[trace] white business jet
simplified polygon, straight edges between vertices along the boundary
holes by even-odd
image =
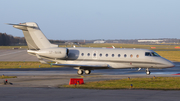
[[[66,48],[58,47],[58,45],[51,44],[49,41],[42,32],[36,23],[32,22],[25,22],[27,23],[13,24],[9,24],[18,29],[22,30],[26,40],[28,47],[28,48],[27,52],[32,55],[37,56],[41,63],[48,63],[42,59],[47,59],[56,62],[56,63],[51,65],[65,66],[68,67],[72,67],[76,69],[78,69],[77,74],[82,75],[85,71],[85,74],[90,74],[91,70],[100,69],[113,69],[132,68],[139,68],[139,70],[142,68],[146,68],[146,74],[149,75],[150,73],[149,68],[155,68],[159,69],[166,68],[174,67],[174,64],[170,61],[162,57],[155,52],[151,50],[143,49],[130,49],[114,48],[110,49],[106,48],[89,48],[76,47]]]

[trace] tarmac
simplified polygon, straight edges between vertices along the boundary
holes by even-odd
[[[70,68],[49,68],[27,69],[0,69],[0,75],[17,76],[17,78],[13,78],[7,79],[9,83],[10,81],[14,85],[4,85],[3,83],[5,79],[0,79],[0,101],[36,101],[34,100],[43,101],[50,101],[48,100],[55,101],[63,100],[70,101],[79,101],[83,100],[90,101],[102,101],[117,100],[140,101],[150,101],[154,100],[167,101],[171,100],[175,101],[179,101],[180,97],[180,90],[167,90],[169,91],[161,90],[135,90],[131,89],[121,90],[109,90],[87,89],[65,88],[64,89],[61,85],[69,84],[70,78],[83,78],[85,83],[93,81],[110,80],[126,78],[130,77],[131,78],[140,77],[140,78],[157,76],[155,77],[179,77],[180,75],[172,75],[180,73],[179,62],[175,62],[176,66],[172,68],[164,69],[158,70],[160,69],[151,69],[151,75],[146,75],[145,70],[136,71],[138,69],[121,69],[99,70],[94,70],[90,75],[86,75],[80,76],[76,74],[77,70]],[[0,61],[39,61],[36,57],[27,54],[26,50],[0,50]]]

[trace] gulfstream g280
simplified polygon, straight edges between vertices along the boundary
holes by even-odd
[[[29,54],[37,56],[41,63],[46,63],[43,59],[43,58],[57,62],[54,65],[64,66],[69,67],[73,67],[78,70],[77,74],[82,75],[85,71],[85,74],[90,74],[91,70],[100,69],[110,69],[115,68],[113,69],[126,68],[137,68],[141,69],[142,68],[146,68],[146,74],[149,75],[150,73],[149,68],[159,68],[157,69],[165,68],[174,67],[174,64],[168,60],[162,57],[155,52],[151,50],[143,49],[124,49],[112,48],[113,49],[104,48],[62,48],[57,45],[51,44],[45,36],[41,31],[37,24],[33,22],[25,22],[27,23],[13,24],[9,24],[18,29],[22,30],[26,40],[28,46],[28,50],[27,51]]]

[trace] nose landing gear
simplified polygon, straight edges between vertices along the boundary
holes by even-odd
[[[149,68],[146,69],[146,74],[149,75],[150,75],[151,72],[147,69]]]

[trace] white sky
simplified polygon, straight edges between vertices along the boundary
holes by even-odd
[[[162,38],[180,38],[180,0],[0,0],[0,32],[10,34],[14,36],[23,36],[22,31],[16,29],[11,26],[6,25],[3,23],[13,23],[34,22],[38,23],[39,26],[48,39],[56,39],[60,40],[75,39],[125,39]]]

